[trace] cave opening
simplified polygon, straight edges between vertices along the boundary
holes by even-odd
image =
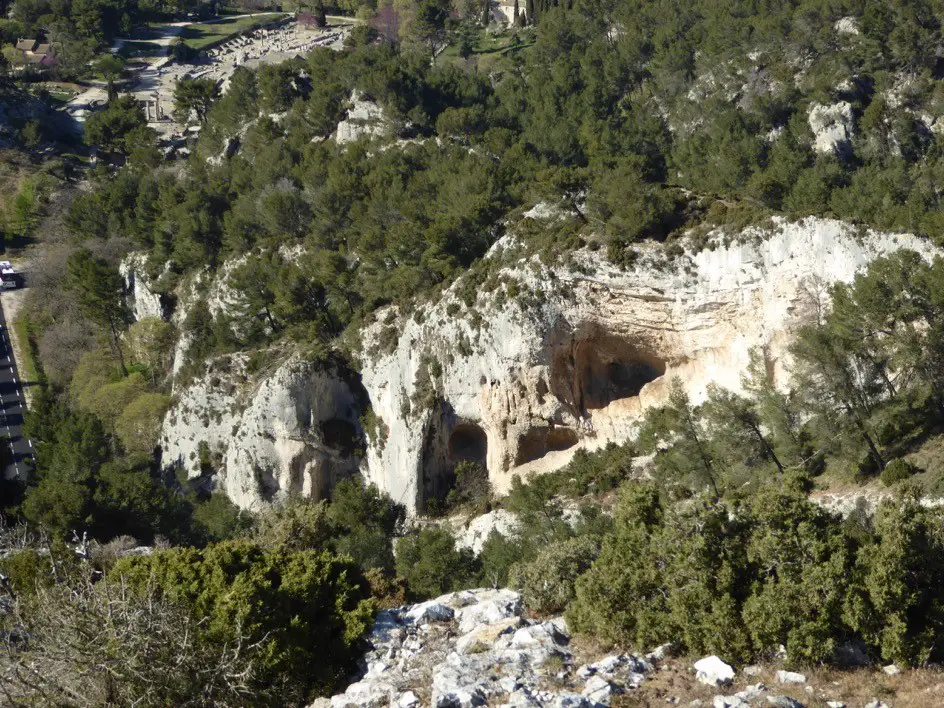
[[[349,420],[338,418],[334,418],[323,421],[319,424],[323,444],[331,450],[344,457],[356,456],[363,447],[363,442],[357,426]]]
[[[423,482],[421,490],[421,508],[431,513],[440,508],[456,485],[456,468],[460,463],[469,462],[479,466],[483,470],[487,470],[488,439],[485,430],[476,423],[468,421],[457,421],[451,408],[445,407],[431,423],[427,431],[424,447],[423,468]]]
[[[604,408],[614,401],[638,396],[644,386],[664,375],[666,371],[666,362],[651,352],[619,337],[606,333],[594,332],[581,336],[574,336],[567,345],[558,347],[552,362],[552,389],[559,399],[570,404],[580,413]]]
[[[539,459],[551,452],[567,450],[578,443],[578,432],[572,428],[557,426],[532,428],[519,436],[515,465],[522,465]]]
[[[456,464],[464,461],[473,462],[485,468],[487,457],[487,436],[485,432],[480,426],[470,423],[463,423],[456,426],[450,435],[448,443],[448,451],[450,460]]]

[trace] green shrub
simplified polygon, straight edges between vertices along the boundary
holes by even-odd
[[[697,500],[665,506],[652,486],[632,484],[622,493],[613,535],[607,538],[593,567],[576,582],[576,597],[566,615],[576,630],[613,642],[647,646],[678,640],[690,653],[715,653],[738,662],[768,654],[784,643],[792,660],[821,662],[831,658],[837,641],[850,633],[843,617],[843,602],[849,591],[853,562],[852,548],[837,519],[808,502],[802,495],[775,491],[760,494],[741,505],[733,506]]]
[[[273,550],[322,550],[334,534],[335,530],[327,515],[327,504],[323,502],[313,502],[293,495],[283,504],[269,506],[254,518],[253,539],[262,547]]]
[[[334,546],[336,552],[351,556],[363,570],[377,568],[390,572],[394,566],[392,539],[405,519],[405,508],[383,493],[373,484],[365,485],[356,480],[341,480],[332,491],[332,501],[327,510],[327,515],[336,528]]]
[[[206,618],[202,626],[203,637],[219,643],[235,641],[237,631],[264,647],[260,676],[261,684],[278,687],[284,704],[306,699],[311,692],[329,696],[353,665],[361,638],[371,624],[373,609],[369,586],[352,562],[322,551],[269,551],[247,541],[227,541],[203,549],[173,548],[145,557],[120,559],[109,575],[119,577],[142,594],[155,587],[164,599],[187,607],[195,617]]]
[[[478,561],[480,565],[479,585],[496,588],[507,586],[510,572],[515,564],[530,559],[531,555],[525,547],[521,539],[514,539],[508,538],[493,530],[484,543],[478,556]]]
[[[447,529],[437,527],[423,529],[420,533],[401,538],[397,543],[396,562],[397,575],[404,578],[408,583],[411,592],[421,597],[434,597],[448,592],[470,587],[476,577],[476,564],[474,556],[470,551],[457,549],[454,537]]]
[[[924,508],[916,500],[884,501],[878,508],[875,518],[875,538],[859,550],[856,567],[857,583],[854,591],[846,601],[846,616],[851,626],[886,660],[906,666],[920,665],[929,661],[939,661],[944,655],[941,630],[944,625],[944,517],[940,510]]]
[[[886,486],[891,486],[908,479],[919,471],[916,467],[902,458],[896,458],[887,463],[880,475],[881,482]]]
[[[233,539],[243,535],[248,529],[251,523],[251,517],[249,513],[240,509],[220,490],[203,499],[193,501],[191,516],[191,526],[189,534],[194,543],[204,544]]]
[[[601,494],[617,487],[630,476],[632,468],[632,459],[635,454],[634,448],[629,444],[619,445],[610,442],[604,449],[593,452],[578,449],[569,464],[559,470],[532,478],[525,484],[518,478],[513,479],[511,489],[505,501],[505,506],[518,513],[525,513],[536,508],[556,496],[580,497],[589,493]]]
[[[446,506],[450,509],[466,506],[484,513],[485,508],[492,498],[492,490],[487,469],[483,466],[471,461],[462,461],[455,467],[455,484],[446,496]]]
[[[0,559],[0,574],[6,576],[10,588],[17,594],[26,594],[32,592],[37,585],[48,585],[53,583],[55,578],[49,558],[40,554],[36,549],[29,548],[24,549],[9,553]]]
[[[256,517],[253,534],[256,541],[265,548],[300,550],[310,549],[329,550],[337,554],[351,557],[363,570],[376,569],[389,573],[394,565],[392,538],[404,519],[405,511],[403,506],[394,502],[373,485],[365,486],[354,480],[341,480],[334,489],[332,502],[316,502],[300,497],[292,497],[283,504],[269,507]]]
[[[509,583],[512,587],[521,591],[525,602],[530,609],[542,614],[551,614],[561,612],[573,598],[575,584],[578,577],[588,570],[599,553],[600,541],[593,537],[578,537],[553,544],[544,550],[531,562],[518,564],[512,568],[509,577]]]

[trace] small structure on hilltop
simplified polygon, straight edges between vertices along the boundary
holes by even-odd
[[[494,21],[503,22],[512,25],[522,25],[526,22],[525,3],[520,0],[499,0],[491,4],[491,16]]]
[[[22,61],[19,65],[21,69],[27,66],[43,69],[52,69],[58,66],[58,62],[55,45],[51,43],[41,42],[35,39],[19,39],[15,45],[15,49],[19,54]]]

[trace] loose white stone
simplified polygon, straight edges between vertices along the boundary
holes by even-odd
[[[719,657],[713,655],[703,658],[693,664],[696,671],[696,677],[699,682],[707,685],[720,686],[730,684],[735,675],[734,669],[729,665],[722,661]]]
[[[806,676],[798,673],[782,670],[778,670],[775,675],[777,682],[784,684],[801,684],[806,683],[807,679]]]

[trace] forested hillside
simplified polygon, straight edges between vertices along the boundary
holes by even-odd
[[[737,393],[712,384],[697,403],[677,383],[663,404],[641,408],[632,436],[527,481],[516,477],[504,499],[493,493],[488,470],[472,454],[449,469],[449,489],[422,499],[429,517],[471,518],[498,510],[518,519],[517,534],[492,533],[475,554],[445,518],[408,521],[405,505],[357,479],[339,481],[317,502],[282,489],[253,511],[238,509],[221,490],[222,453],[202,440],[188,461],[167,459],[160,435],[206,387],[205,430],[246,403],[237,396],[287,360],[337,378],[352,390],[349,419],[324,421],[304,444],[337,448],[364,473],[365,445],[383,446],[385,427],[360,380],[371,359],[395,349],[401,324],[444,297],[449,316],[481,325],[480,293],[516,302],[522,320],[541,316],[541,292],[521,290],[501,269],[560,262],[592,281],[594,260],[610,279],[640,264],[684,274],[696,252],[760,234],[766,225],[824,216],[867,230],[913,233],[923,245],[944,247],[944,70],[943,3],[934,1],[575,0],[564,4],[527,1],[512,27],[482,27],[482,4],[421,0],[389,6],[352,5],[343,50],[320,48],[277,64],[237,68],[223,87],[198,76],[179,81],[174,116],[185,127],[184,152],[165,149],[133,96],[121,94],[106,63],[99,68],[108,102],[86,120],[78,156],[17,117],[14,149],[33,147],[32,172],[7,162],[12,198],[0,201],[9,246],[33,241],[30,288],[16,323],[36,377],[24,431],[35,446],[36,469],[27,479],[4,480],[0,545],[0,693],[16,705],[299,705],[343,690],[358,674],[357,662],[377,610],[470,587],[515,587],[536,616],[562,615],[589,642],[645,650],[669,641],[683,654],[716,653],[735,663],[773,660],[782,644],[792,666],[834,665],[849,645],[873,660],[917,667],[944,659],[941,545],[944,515],[923,499],[942,495],[939,448],[944,417],[944,260],[904,250],[875,260],[850,283],[821,283],[804,321],[783,334],[790,372],[758,348]],[[140,23],[203,9],[175,6],[14,0],[2,36],[52,31],[81,72],[117,35]],[[470,343],[457,339],[455,359],[434,360],[417,348],[423,376],[403,415],[420,425],[448,406],[436,384],[445,366],[460,369]],[[819,492],[864,487],[881,498],[842,517],[814,503]],[[583,438],[594,434],[590,414],[614,401],[572,408]],[[667,368],[653,356],[644,383],[623,382],[634,398]],[[146,283],[151,311],[142,315],[134,278]],[[254,484],[271,472],[249,466],[240,472]]]

